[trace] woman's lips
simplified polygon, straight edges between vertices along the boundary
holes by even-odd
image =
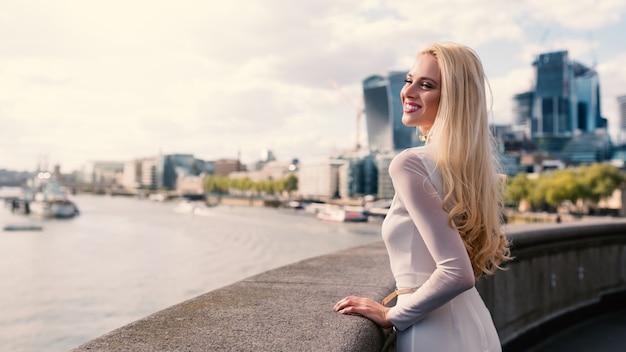
[[[421,108],[421,105],[411,102],[405,102],[404,105],[404,112],[409,113],[414,112]]]

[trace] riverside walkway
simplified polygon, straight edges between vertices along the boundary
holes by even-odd
[[[380,301],[394,286],[384,245],[380,242],[307,260],[260,274],[176,305],[120,328],[80,346],[71,351],[379,351],[387,334],[368,320],[358,316],[343,316],[331,310],[337,300],[349,294],[364,295]],[[550,348],[550,338],[579,321],[606,313],[609,309],[626,311],[626,219],[608,219],[557,224],[512,225],[507,232],[513,243],[512,250],[516,259],[508,265],[509,269],[478,281],[477,286],[493,317],[505,351],[529,351],[546,341],[544,348]],[[622,339],[603,341],[584,340],[583,335],[573,332],[582,339],[572,351],[612,351],[614,347],[623,352]],[[624,316],[617,315],[599,328],[615,327],[626,341],[626,327],[622,324]],[[600,341],[609,345],[598,349]],[[535,351],[560,351],[554,348]]]

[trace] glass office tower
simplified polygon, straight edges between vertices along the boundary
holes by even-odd
[[[532,114],[533,122],[533,137],[551,136],[556,137],[571,136],[575,131],[586,132],[592,132],[598,129],[607,127],[606,119],[601,116],[600,105],[600,91],[599,78],[596,71],[577,62],[569,60],[567,51],[559,51],[539,55],[533,64],[536,69],[536,85],[534,93]]]
[[[567,51],[561,51],[557,52],[549,53],[539,55],[533,64],[536,68],[536,83],[534,99],[533,115],[538,121],[534,125],[533,136],[539,137],[544,136],[553,136],[558,137],[571,135],[574,127],[572,109],[572,94],[571,90],[573,78],[571,72],[569,64]]]
[[[415,129],[403,125],[401,120],[403,111],[400,94],[407,72],[391,72],[387,76],[377,75],[370,76],[363,81],[363,89],[367,130],[369,149],[385,151],[390,151],[401,150],[415,145]]]

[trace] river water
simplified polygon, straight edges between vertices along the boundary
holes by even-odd
[[[0,227],[10,224],[40,224],[42,231],[0,231],[0,351],[66,351],[96,337],[169,306],[262,272],[308,258],[380,240],[380,223],[330,223],[319,221],[310,215],[287,210],[263,208],[220,206],[208,209],[200,215],[175,212],[177,203],[142,200],[132,198],[82,195],[72,198],[82,213],[76,218],[42,220],[11,213],[10,209],[0,207]]]

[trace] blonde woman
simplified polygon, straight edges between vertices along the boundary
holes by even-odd
[[[359,314],[372,320],[383,328],[394,327],[397,332],[397,351],[501,351],[501,345],[490,314],[474,286],[476,279],[485,274],[491,274],[500,268],[502,263],[510,259],[507,240],[501,231],[501,214],[500,181],[489,128],[485,87],[486,79],[480,59],[471,48],[453,43],[436,43],[420,52],[408,74],[401,95],[403,106],[402,124],[419,128],[425,140],[425,146],[408,149],[397,155],[390,164],[389,171],[396,192],[392,205],[382,226],[382,235],[388,250],[391,268],[396,281],[397,304],[391,308],[367,298],[349,296],[336,303],[334,310],[343,314]]]

